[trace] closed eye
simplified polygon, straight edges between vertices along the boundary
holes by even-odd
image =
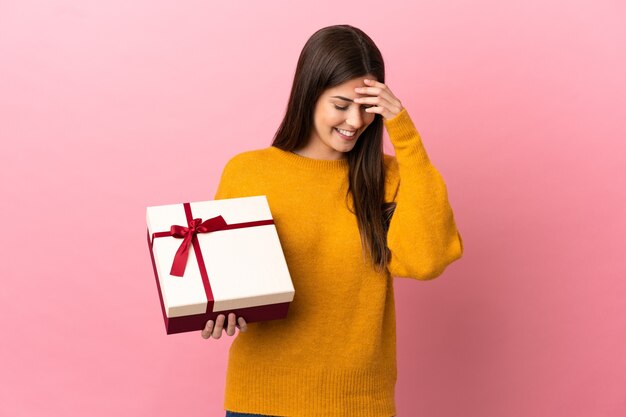
[[[335,104],[335,108],[338,110],[345,111],[348,107],[349,106],[344,107],[336,106]],[[364,108],[370,108],[375,106],[372,105],[364,105],[360,107]]]

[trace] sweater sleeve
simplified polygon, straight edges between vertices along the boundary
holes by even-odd
[[[222,172],[220,179],[214,198],[214,200],[223,199],[234,198],[234,194],[232,189],[234,181],[233,177],[236,171],[233,166],[234,164],[234,158],[231,158],[225,165]]]
[[[448,265],[462,256],[463,250],[462,238],[456,226],[452,210],[448,200],[447,189],[442,176],[430,161],[420,136],[405,108],[397,116],[384,122],[396,154],[388,169],[389,182],[398,186],[392,196],[397,205],[390,221],[387,237],[387,244],[391,252],[391,257],[388,266],[391,276],[428,280],[439,277]]]

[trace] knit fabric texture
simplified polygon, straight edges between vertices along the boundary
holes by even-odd
[[[397,376],[396,359],[396,331],[393,277],[429,280],[440,276],[448,265],[462,256],[463,242],[457,229],[443,179],[428,157],[420,136],[407,112],[404,108],[398,115],[384,122],[396,155],[383,154],[385,170],[385,201],[395,201],[397,205],[389,225],[387,241],[391,256],[387,272],[377,272],[363,254],[357,220],[346,199],[349,166],[347,160],[317,160],[272,147],[238,153],[225,164],[215,199],[266,195],[295,289],[295,295],[286,319],[249,323],[247,332],[236,334],[229,351],[224,408],[232,411],[292,417],[389,417],[396,414],[394,394]]]

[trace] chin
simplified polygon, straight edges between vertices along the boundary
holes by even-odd
[[[353,146],[336,146],[338,147],[333,147],[334,150],[341,153],[345,153],[344,154],[349,152],[355,147]]]

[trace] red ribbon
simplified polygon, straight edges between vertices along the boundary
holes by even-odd
[[[209,219],[203,222],[200,218],[193,219],[190,206],[190,203],[183,203],[188,226],[172,225],[169,232],[159,232],[153,233],[153,239],[157,237],[166,237],[170,236],[183,239],[175,255],[170,274],[176,276],[183,277],[186,267],[189,251],[189,247],[193,244],[200,270],[208,296],[211,288],[208,284],[208,277],[199,244],[196,235],[199,233],[207,233],[215,231],[274,224],[274,219],[233,224],[228,225],[221,215]]]
[[[170,231],[171,236],[178,238],[184,238],[175,255],[170,274],[174,276],[183,277],[188,258],[189,248],[195,235],[199,233],[206,233],[220,230],[224,230],[227,225],[222,215],[208,219],[204,223],[199,217],[188,222],[188,227],[176,225],[172,225]]]

